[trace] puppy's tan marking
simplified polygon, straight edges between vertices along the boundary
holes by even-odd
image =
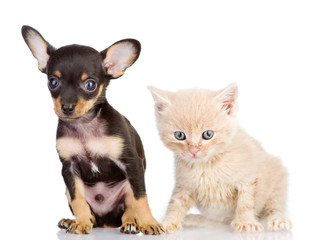
[[[56,147],[60,157],[61,157],[65,160],[70,160],[72,156],[76,155],[80,155],[84,154],[84,149],[82,144],[80,140],[76,138],[68,137],[62,137],[57,139]]]
[[[58,227],[62,229],[66,229],[67,230],[73,228],[71,227],[76,225],[76,220],[72,219],[61,219],[58,224]],[[67,188],[66,195],[67,199],[70,206],[71,206],[71,199],[70,194]],[[94,215],[92,215],[92,218],[90,220],[94,227],[95,223],[96,225],[96,220]]]
[[[95,98],[94,98],[88,101],[81,97],[79,98],[77,103],[76,105],[75,112],[74,116],[77,117],[83,116],[86,113],[93,107],[95,103],[98,99],[102,92],[103,88],[104,85],[100,85],[98,92],[98,93]]]
[[[88,74],[84,72],[81,77],[81,80],[84,81],[89,78],[89,75]]]
[[[153,217],[147,200],[147,196],[140,197],[139,200],[135,198],[131,187],[130,187],[125,201],[126,209],[122,217],[122,221],[121,232],[126,232],[126,229],[135,227],[136,229],[140,231],[144,234],[157,235],[163,232],[162,228],[159,224]]]
[[[61,105],[62,105],[60,100],[61,100],[60,96],[57,98],[52,98],[53,100],[54,105],[54,109],[55,113],[59,116],[63,116],[63,114],[61,110]]]
[[[112,157],[113,158],[118,159],[121,155],[123,151],[124,145],[124,141],[121,137],[117,136],[103,136],[99,138],[94,138],[86,142],[86,146],[90,153],[96,156],[101,156],[108,155]]]
[[[58,70],[57,69],[54,73],[54,75],[58,77],[59,78],[61,78],[61,72]]]
[[[93,107],[95,103],[98,99],[102,92],[104,85],[100,85],[98,92],[98,93],[94,99],[88,100],[88,101],[81,97],[82,98],[79,98],[77,104],[76,102],[75,113],[70,117],[77,118],[82,116],[86,113]],[[62,118],[63,117],[65,117],[61,109],[62,104],[61,102],[61,98],[59,97],[57,98],[52,98],[54,103],[54,110],[57,115]]]
[[[84,184],[80,178],[76,177],[75,178],[74,182],[75,194],[75,198],[72,200],[70,202],[71,207],[76,218],[76,221],[68,228],[69,232],[74,233],[90,233],[92,229],[93,226],[94,216],[92,216],[90,208],[88,204],[85,199],[84,186]]]

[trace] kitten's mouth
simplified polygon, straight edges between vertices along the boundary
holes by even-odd
[[[202,157],[196,156],[191,156],[191,158],[195,160],[198,160]]]
[[[191,152],[186,152],[182,154],[183,157],[187,159],[194,160],[198,160],[202,158],[203,157],[201,153],[192,154]]]

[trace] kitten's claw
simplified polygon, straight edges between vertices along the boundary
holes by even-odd
[[[268,227],[267,225],[268,231],[288,231],[291,227],[291,225],[288,219],[280,217],[276,218],[275,218],[268,221]]]
[[[245,222],[233,221],[231,225],[233,227],[234,227],[236,232],[241,232],[252,233],[259,232],[263,231],[263,225],[256,221],[252,222]]]
[[[181,223],[169,223],[165,222],[165,224],[163,221],[162,225],[162,229],[163,228],[165,233],[173,233],[177,231],[182,230],[182,226]]]

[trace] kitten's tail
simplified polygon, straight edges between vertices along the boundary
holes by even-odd
[[[216,227],[220,227],[227,226],[227,223],[223,222],[215,221],[207,218],[199,214],[189,214],[185,216],[182,223],[184,227],[205,227],[207,228],[212,227],[210,228]]]

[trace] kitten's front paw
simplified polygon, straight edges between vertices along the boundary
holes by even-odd
[[[163,230],[164,228],[165,233],[173,233],[177,231],[182,230],[182,226],[181,223],[164,222],[163,222],[162,225]]]
[[[237,232],[243,232],[250,233],[261,232],[263,230],[263,226],[259,222],[255,220],[251,221],[244,221],[234,220],[231,224],[231,225],[235,230]]]
[[[267,225],[268,231],[288,231],[291,227],[290,221],[288,219],[280,217],[276,217],[278,218],[275,218],[268,220],[268,227]]]

